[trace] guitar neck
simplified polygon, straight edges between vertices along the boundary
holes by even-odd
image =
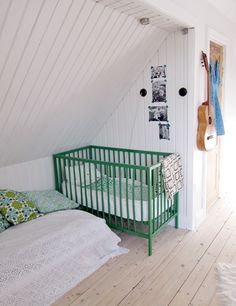
[[[208,108],[209,117],[210,115],[212,119],[213,117],[214,119],[214,115],[213,106],[211,102],[211,97],[210,93],[211,93],[210,87],[211,89],[210,78],[210,71],[208,68],[207,73],[207,94]]]

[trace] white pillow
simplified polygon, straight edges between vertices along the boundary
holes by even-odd
[[[78,164],[75,164],[73,168],[73,166],[70,166],[70,177],[69,174],[69,168],[67,165],[65,168],[65,179],[69,182],[71,181],[72,184],[81,185],[83,186],[92,183],[101,178],[101,174],[99,170],[97,169],[93,163],[82,163]],[[80,168],[80,175],[79,176],[79,166]],[[81,175],[81,179],[80,181],[80,176]],[[96,176],[95,174],[96,172]],[[75,181],[74,179],[75,177]]]

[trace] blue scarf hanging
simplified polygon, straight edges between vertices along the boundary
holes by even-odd
[[[211,58],[210,61],[210,70],[211,90],[211,101],[214,107],[215,117],[215,124],[217,137],[225,134],[224,125],[221,111],[218,97],[219,93],[220,85],[220,65],[218,60],[216,60],[215,65],[212,60]]]

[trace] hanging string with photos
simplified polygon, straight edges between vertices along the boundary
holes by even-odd
[[[154,105],[148,107],[149,111],[149,122],[155,121],[159,122],[159,139],[170,140],[170,125],[168,121],[168,115],[167,94],[166,96],[167,86],[166,65],[159,65],[155,66],[151,66],[151,73],[152,95],[152,102]]]

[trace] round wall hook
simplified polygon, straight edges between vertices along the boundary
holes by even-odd
[[[179,95],[183,97],[187,95],[187,89],[183,87],[179,89]]]
[[[143,97],[145,97],[147,94],[147,90],[144,88],[143,87],[140,91],[140,95]]]

